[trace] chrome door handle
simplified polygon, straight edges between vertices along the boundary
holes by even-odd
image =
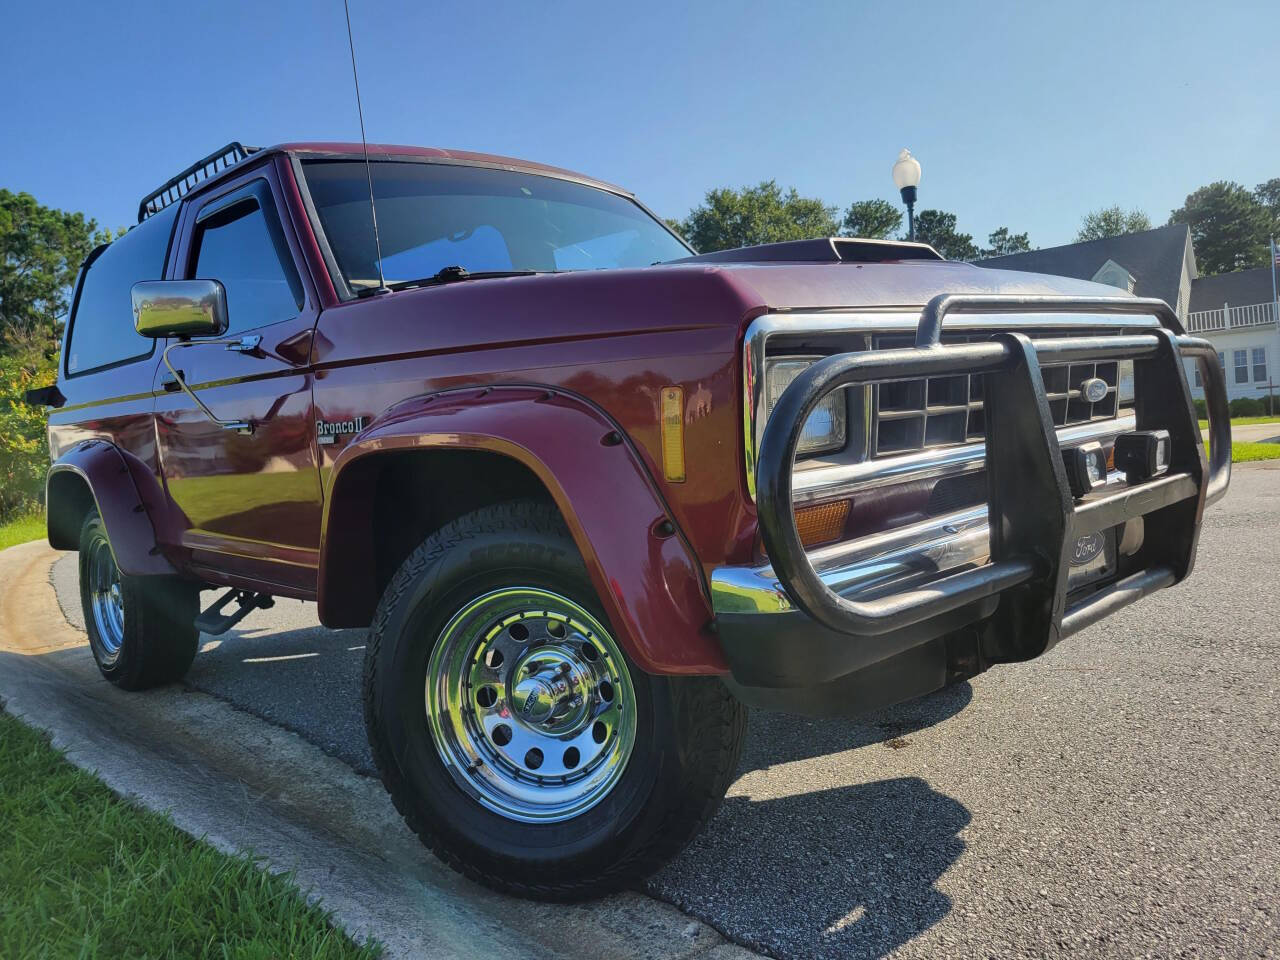
[[[237,340],[226,343],[226,349],[233,352],[250,353],[258,350],[262,340],[262,335],[247,335],[241,337]]]
[[[186,382],[183,371],[175,368],[169,358],[170,352],[176,349],[187,348],[204,343],[210,345],[222,344],[228,349],[242,350],[246,352],[253,350],[262,338],[256,335],[233,341],[200,341],[180,340],[169,344],[162,353],[162,361],[168,372],[168,376],[164,377],[162,382],[166,390],[177,388],[189,397],[197,407],[211,422],[224,429],[243,435],[253,435],[255,427],[251,421],[241,420],[224,420],[215,415]]]

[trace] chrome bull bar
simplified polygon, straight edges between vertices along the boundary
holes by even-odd
[[[922,311],[914,348],[839,354],[815,363],[787,387],[771,414],[760,445],[756,481],[759,527],[773,571],[795,606],[832,631],[871,638],[917,625],[999,594],[1000,602],[984,627],[1000,636],[1008,659],[1034,657],[1063,638],[1151,592],[1184,579],[1192,569],[1204,507],[1225,493],[1230,475],[1230,430],[1224,377],[1211,343],[1183,335],[1174,311],[1157,299],[940,295]],[[831,590],[812,566],[795,524],[793,493],[795,453],[801,430],[816,405],[833,390],[880,381],[966,373],[986,373],[986,471],[989,489],[990,562],[878,599],[855,600]],[[1076,499],[1072,496],[1041,373],[1040,364],[1096,361],[1134,360],[1137,429],[1169,431],[1170,444],[1168,472],[1151,480]],[[950,313],[1125,313],[1159,318],[1163,328],[1132,335],[1031,340],[1021,333],[999,333],[988,342],[942,345],[942,320]],[[1069,555],[1078,537],[1141,517],[1151,517],[1132,573],[1067,607]],[[1186,357],[1201,367],[1209,415],[1212,461],[1207,460],[1183,366]]]

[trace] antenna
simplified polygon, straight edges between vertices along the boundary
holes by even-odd
[[[379,281],[377,293],[389,292],[383,272],[381,247],[377,221],[371,170],[358,79],[348,0],[343,0],[346,20],[360,127],[369,193]]]

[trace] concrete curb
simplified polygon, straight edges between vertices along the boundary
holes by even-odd
[[[608,956],[618,958],[746,958],[758,955],[729,942],[711,927],[645,895],[631,892],[586,905],[562,906],[531,903],[498,895],[472,884],[436,860],[406,828],[378,783],[359,775],[302,738],[202,693],[175,688],[128,695],[101,681],[81,634],[65,621],[48,579],[55,552],[36,542],[0,552],[0,695],[6,710],[48,733],[74,764],[95,773],[118,792],[151,809],[168,812],[179,827],[225,851],[253,851],[272,871],[294,871],[299,885],[334,914],[338,923],[356,939],[377,938],[390,956],[448,958]]]

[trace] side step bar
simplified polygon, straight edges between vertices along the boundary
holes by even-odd
[[[274,598],[268,595],[231,588],[216,600],[196,618],[195,625],[201,633],[215,636],[224,634],[256,609],[266,609],[274,606]],[[223,613],[224,609],[234,601],[238,607],[230,614]]]

